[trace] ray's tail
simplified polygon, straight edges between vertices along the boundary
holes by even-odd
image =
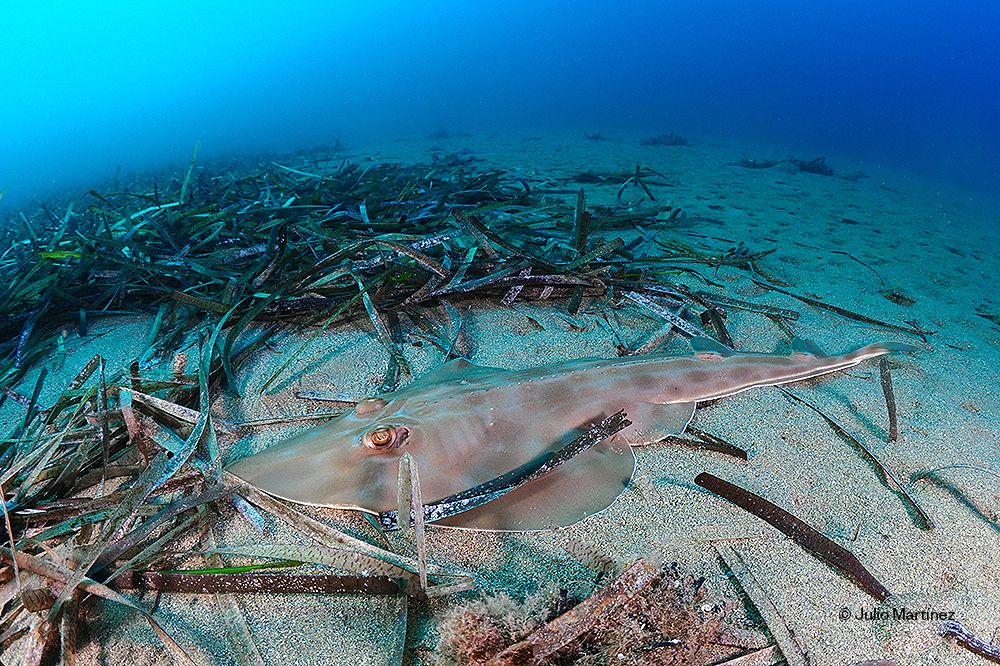
[[[844,359],[860,362],[872,358],[895,352],[918,352],[924,350],[920,347],[907,343],[890,341],[870,344],[855,351],[844,355]]]

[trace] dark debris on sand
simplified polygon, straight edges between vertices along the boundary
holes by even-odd
[[[689,144],[688,138],[672,133],[667,133],[660,135],[645,137],[640,140],[640,144],[646,146],[684,146]]]
[[[489,666],[513,666],[519,664],[617,663],[697,666],[717,663],[745,652],[747,647],[733,647],[739,642],[726,620],[731,605],[709,603],[701,579],[680,574],[675,565],[662,567],[645,560],[638,560],[585,600],[564,610],[534,600],[522,603],[503,598],[483,598],[459,603],[453,607],[440,628],[439,650],[462,664],[485,664]]]

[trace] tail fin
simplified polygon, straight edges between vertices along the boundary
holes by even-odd
[[[846,355],[846,357],[860,361],[870,358],[872,358],[895,352],[914,352],[925,351],[925,349],[911,344],[901,342],[889,341],[870,344]]]

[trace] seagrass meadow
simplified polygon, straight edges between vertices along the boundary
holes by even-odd
[[[452,135],[443,131],[427,138],[201,161],[196,146],[189,164],[116,178],[9,214],[0,227],[0,486],[5,503],[0,594],[0,659],[3,663],[368,664],[480,663],[819,664],[972,664],[999,658],[990,638],[1000,624],[998,413],[995,379],[1000,353],[1000,300],[978,286],[1000,283],[995,227],[958,194],[887,172],[874,177],[823,159],[773,159],[770,148],[663,136],[544,134]],[[575,359],[690,353],[691,337],[706,337],[737,351],[786,353],[796,337],[837,353],[886,339],[921,349],[803,385],[764,389],[700,406],[687,432],[636,451],[637,469],[628,487],[611,507],[570,527],[522,534],[452,530],[425,523],[419,468],[399,463],[400,508],[416,519],[391,532],[365,514],[296,505],[270,497],[225,471],[229,464],[353,408],[365,396],[390,393],[457,357],[485,366],[518,369]],[[603,439],[622,425],[611,420],[588,434]]]

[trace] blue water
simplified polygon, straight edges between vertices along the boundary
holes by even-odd
[[[185,163],[199,140],[203,156],[258,150],[287,150],[342,139],[349,144],[426,134],[438,128],[478,133],[554,129],[661,132],[772,145],[776,153],[795,150],[804,159],[824,154],[897,169],[985,196],[996,194],[1000,174],[1000,1],[925,2],[894,0],[716,0],[660,2],[370,2],[139,2],[4,2],[0,20],[0,189],[7,192],[0,206],[12,207],[69,187],[91,186],[114,172]]]

